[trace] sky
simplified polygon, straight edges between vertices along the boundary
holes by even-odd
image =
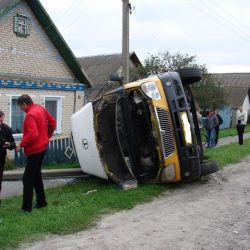
[[[207,65],[210,73],[227,72],[250,72],[250,0],[198,0],[130,0],[133,10],[130,16],[130,51],[135,51],[141,61],[151,54],[156,54],[160,51],[169,51],[173,53],[179,52],[185,54],[196,55],[198,63]],[[74,53],[76,57],[104,54],[122,53],[122,0],[40,0],[66,41]]]

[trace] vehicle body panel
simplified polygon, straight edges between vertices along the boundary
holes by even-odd
[[[99,155],[99,152],[96,143],[95,133],[94,126],[94,120],[93,107],[92,103],[88,103],[79,111],[74,114],[71,119],[72,129],[73,138],[76,151],[81,168],[85,173],[99,177],[105,179],[109,179],[105,171]]]

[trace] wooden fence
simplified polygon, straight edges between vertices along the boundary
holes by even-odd
[[[65,154],[67,147],[69,147],[73,148],[73,146],[72,141],[70,137],[64,137],[60,138],[52,138],[49,144],[43,163],[43,165],[60,164],[65,163],[69,163],[77,161],[77,158],[74,152],[72,152],[72,156],[71,159],[67,158]],[[14,160],[16,168],[17,167],[23,167],[26,163],[26,157],[22,149],[19,153],[15,151],[15,156]]]

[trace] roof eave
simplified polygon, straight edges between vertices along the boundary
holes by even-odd
[[[58,50],[60,54],[67,64],[76,77],[80,82],[84,84],[88,87],[92,87],[90,81],[81,68],[80,64],[79,63],[71,50],[55,25],[42,5],[39,0],[26,0],[27,3],[30,7],[44,29],[50,39],[54,45]]]

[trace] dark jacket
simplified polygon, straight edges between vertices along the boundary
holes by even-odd
[[[215,128],[218,124],[218,120],[216,115],[212,115],[210,116],[208,115],[206,119],[206,121],[205,128],[208,130],[216,129]]]
[[[7,148],[10,150],[13,150],[16,146],[15,142],[13,137],[12,130],[9,126],[4,123],[3,122],[0,126],[0,153],[6,153],[6,151],[7,149],[3,147],[6,142],[9,142],[10,144],[11,145]]]
[[[221,116],[218,114],[216,116],[218,120],[218,125],[217,123],[216,129],[219,129],[220,125],[224,124],[223,123],[223,120]]]

